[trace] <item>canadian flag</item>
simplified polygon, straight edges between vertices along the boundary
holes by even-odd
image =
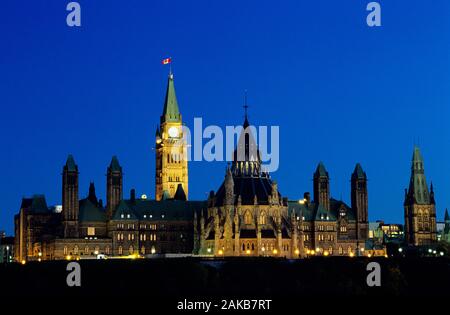
[[[172,59],[171,58],[167,58],[162,60],[162,64],[165,65],[171,63]]]

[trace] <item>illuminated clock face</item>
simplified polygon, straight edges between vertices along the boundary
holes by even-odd
[[[178,137],[179,132],[177,127],[170,127],[168,131],[169,137],[174,138]]]

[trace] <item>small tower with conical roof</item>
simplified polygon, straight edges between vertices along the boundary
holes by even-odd
[[[351,177],[351,207],[355,212],[356,216],[357,232],[356,230],[358,240],[364,240],[368,238],[368,201],[367,180],[367,176],[359,163],[357,163]]]
[[[79,217],[79,200],[78,195],[79,191],[78,182],[78,168],[72,155],[69,155],[67,159],[66,163],[63,168],[62,179],[62,205],[63,207],[62,212],[63,216],[64,238],[79,238],[79,227],[78,223]]]
[[[315,172],[313,176],[314,202],[321,205],[328,211],[330,210],[330,197],[329,180],[329,176],[323,163],[324,162],[320,162],[317,167]]]
[[[96,206],[98,206],[99,202],[96,195],[95,186],[94,182],[90,182],[89,191],[87,199],[93,204]]]
[[[109,220],[113,217],[113,214],[123,197],[123,175],[122,168],[119,163],[117,156],[113,156],[110,164],[107,169],[107,185],[106,189],[107,197],[107,203],[106,207],[107,211],[107,216]]]
[[[407,243],[411,245],[427,245],[436,241],[436,216],[434,194],[432,186],[429,191],[426,180],[424,168],[424,161],[419,148],[416,146],[413,152],[410,181],[408,190],[406,191],[404,204],[405,224],[405,238]]]
[[[180,184],[188,199],[188,169],[186,144],[183,138],[182,121],[182,117],[179,109],[175,91],[173,74],[170,72],[168,80],[163,112],[160,118],[160,126],[157,127],[156,136],[156,160],[155,197],[157,201],[163,199],[164,191],[166,191],[170,199],[174,197]]]

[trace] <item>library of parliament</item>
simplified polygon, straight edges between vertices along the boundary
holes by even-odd
[[[368,234],[368,198],[367,175],[358,162],[350,176],[351,194],[351,205],[331,197],[328,171],[321,161],[313,174],[313,195],[306,191],[300,200],[291,200],[281,194],[276,180],[262,169],[260,153],[251,131],[250,124],[246,114],[232,163],[227,168],[225,174],[216,174],[225,178],[217,191],[212,190],[206,200],[193,201],[188,198],[188,162],[186,158],[186,145],[183,139],[182,118],[175,92],[173,73],[168,78],[163,110],[156,133],[155,145],[156,157],[155,199],[136,195],[134,188],[124,198],[123,185],[123,171],[118,158],[114,155],[106,169],[106,202],[96,196],[95,185],[91,183],[85,198],[79,198],[84,193],[79,191],[79,168],[73,155],[69,155],[62,169],[62,207],[48,207],[44,195],[35,195],[30,198],[23,198],[18,214],[14,216],[15,230],[14,260],[21,262],[43,260],[78,259],[105,257],[151,257],[155,255],[193,255],[217,257],[242,256],[267,256],[291,258],[301,258],[310,255],[325,255],[344,256],[363,255]],[[436,219],[433,186],[428,189],[423,169],[423,161],[419,150],[415,147],[410,185],[405,195],[405,233],[409,243],[419,245],[433,242],[436,238]]]

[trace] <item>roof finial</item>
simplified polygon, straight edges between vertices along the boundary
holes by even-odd
[[[244,105],[243,105],[245,113],[245,118],[247,118],[247,112],[248,108],[247,99],[247,90],[245,90],[244,93]]]
[[[245,90],[244,93],[244,105],[243,105],[245,117],[244,118],[244,129],[248,127],[249,126],[248,119],[248,107],[249,107],[247,103],[247,90]]]

